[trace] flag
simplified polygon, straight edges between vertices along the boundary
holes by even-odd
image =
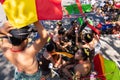
[[[62,18],[63,13],[62,12],[61,0],[1,0],[1,2],[5,11],[6,14],[9,21],[14,27],[19,28],[23,27],[27,25],[37,21],[40,20],[61,20]]]
[[[66,10],[67,10],[69,14],[80,14],[79,8],[78,8],[77,4],[70,4],[72,5],[64,6]],[[82,4],[82,9],[84,13],[89,12],[91,12],[92,9],[91,4]]]
[[[83,18],[79,17],[77,18],[79,19],[77,19],[80,25],[81,26],[82,26],[84,22]]]
[[[110,60],[105,59],[101,54],[97,54],[97,56],[96,54],[93,60],[94,62],[94,69],[97,73],[97,77],[96,75],[97,79],[104,80],[120,80],[120,71],[118,67],[115,62],[114,62]]]
[[[120,2],[116,3],[114,5],[115,8],[120,9]]]
[[[108,29],[113,28],[113,25],[111,24],[106,24],[102,25],[101,31],[102,29],[102,31],[106,31]]]
[[[39,20],[47,20],[45,19],[51,20],[55,20],[53,19],[57,20],[62,19],[62,13],[61,0],[36,0],[36,5],[38,17]],[[40,4],[41,4],[41,5],[40,6]]]
[[[98,24],[97,24],[96,28],[101,29],[102,28],[102,24],[100,23]]]
[[[2,3],[6,0],[0,0],[0,3]]]
[[[85,15],[82,8],[81,3],[79,0],[76,0],[76,3],[80,13],[82,16],[86,16]]]
[[[78,17],[77,19],[81,27],[83,25],[84,21],[82,17]],[[90,25],[93,25],[93,21],[91,19],[87,18],[87,22],[88,21]]]
[[[53,55],[57,54],[58,55],[59,54],[63,56],[66,56],[68,58],[73,58],[74,57],[71,53],[65,52],[56,52],[51,55]]]
[[[100,35],[100,31],[92,25],[88,22],[90,21],[88,21],[86,22],[88,27],[90,27],[93,31],[99,35]]]
[[[76,5],[77,7],[75,9],[78,9],[75,11],[80,12],[81,15],[82,15],[82,17],[85,17],[86,15],[84,13],[85,11],[83,10],[83,7],[81,6],[81,4],[79,0],[76,0]],[[100,31],[93,26],[93,23],[92,20],[89,19],[90,18],[86,19],[87,21],[86,22],[88,27],[90,27],[94,32],[96,32],[97,34],[100,35]],[[79,24],[81,20],[78,19],[79,22]],[[74,9],[73,9],[73,12],[74,12]],[[84,12],[83,11],[84,11]]]

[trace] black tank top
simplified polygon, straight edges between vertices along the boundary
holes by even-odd
[[[42,60],[42,65],[40,65],[40,68],[44,71],[49,71],[51,70],[47,67],[49,67],[49,63],[51,63],[51,61],[46,59],[47,58],[44,58],[43,54],[40,60],[41,62]]]

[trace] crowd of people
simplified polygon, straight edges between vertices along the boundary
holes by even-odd
[[[89,75],[90,75],[93,58],[95,54],[96,53],[100,53],[100,49],[99,36],[93,31],[92,30],[85,32],[84,33],[84,29],[80,27],[76,20],[74,21],[72,21],[71,24],[72,28],[71,26],[67,31],[63,26],[63,23],[60,21],[56,22],[56,27],[53,31],[49,33],[49,38],[51,38],[47,41],[49,42],[45,45],[45,49],[40,57],[40,64],[43,71],[44,72],[46,73],[46,69],[48,71],[50,71],[49,67],[49,63],[52,63],[57,70],[60,75],[66,79],[64,80],[72,80],[73,78],[73,77],[77,79],[78,77],[78,80],[84,76]],[[74,74],[75,75],[71,74],[71,69]],[[82,76],[82,77],[80,76],[81,74]],[[95,47],[98,46],[99,46],[99,47]],[[87,67],[84,67],[85,66]]]
[[[90,78],[90,75],[93,71],[94,73],[93,59],[96,54],[101,53],[100,49],[101,47],[99,40],[100,35],[99,35],[91,29],[86,30],[84,26],[86,25],[83,25],[81,27],[77,21],[77,20],[73,20],[72,22],[71,20],[71,26],[67,31],[63,26],[63,22],[61,21],[56,22],[56,26],[54,30],[49,32],[44,28],[40,22],[41,21],[38,21],[33,24],[36,26],[31,28],[31,26],[26,26],[22,28],[18,29],[14,29],[9,23],[9,22],[4,23],[3,27],[0,27],[0,35],[1,39],[0,43],[0,47],[4,56],[15,66],[15,72],[14,76],[15,80],[23,80],[21,79],[30,80],[42,80],[42,78],[46,79],[48,75],[52,74],[51,71],[50,66],[51,62],[54,68],[55,68],[61,79],[66,80],[72,80],[76,79],[77,80],[81,80],[85,78],[86,76]],[[37,36],[30,37],[32,31],[33,34],[33,32],[37,33]],[[43,53],[38,56],[39,52],[43,49],[44,47],[44,50],[40,53]],[[30,42],[29,38],[33,38]],[[32,40],[32,44],[31,42]],[[43,76],[44,74],[44,78]]]
[[[88,33],[86,33],[82,34],[82,32],[79,25],[78,25],[76,21],[72,21],[71,23],[72,27],[68,30],[65,30],[63,26],[62,28],[62,23],[61,21],[57,22],[56,28],[52,32],[48,34],[45,28],[41,25],[39,21],[34,23],[36,29],[35,29],[39,35],[28,47],[29,41],[29,36],[32,30],[29,26],[25,26],[25,27],[19,29],[15,29],[7,22],[2,26],[4,27],[0,27],[0,35],[1,39],[0,43],[0,47],[4,56],[15,66],[15,74],[14,76],[15,80],[23,80],[21,79],[30,80],[40,80],[41,75],[45,75],[49,73],[50,72],[49,65],[51,63],[52,63],[54,67],[58,69],[58,72],[63,73],[68,76],[69,79],[73,79],[73,76],[78,76],[79,73],[79,77],[80,78],[81,77],[80,74],[83,76],[88,75],[86,74],[90,73],[91,68],[91,64],[95,49],[95,47],[99,41],[99,40],[95,33],[91,31]],[[44,46],[45,48],[45,49],[41,56],[38,58],[40,58],[38,62],[37,55],[39,52]],[[72,75],[69,71],[71,64],[75,75]],[[86,67],[83,66],[85,65]],[[82,68],[77,68],[80,67]],[[78,77],[74,77],[77,78],[78,78]]]
[[[76,19],[71,22],[70,28],[66,30],[63,26],[63,22],[62,21],[58,21],[57,20],[55,29],[50,32],[47,32],[47,31],[43,26],[40,21],[33,23],[35,27],[34,28],[34,32],[37,33],[37,36],[30,37],[31,34],[33,30],[30,26],[23,26],[25,27],[19,29],[15,29],[9,22],[5,22],[3,26],[1,27],[0,28],[0,50],[1,48],[3,54],[7,59],[9,61],[13,64],[15,68],[14,79],[17,80],[47,80],[47,76],[52,74],[51,72],[51,68],[50,64],[52,64],[55,69],[55,72],[59,74],[59,78],[62,78],[59,80],[87,80],[83,78],[85,78],[90,79],[90,75],[94,72],[96,76],[96,71],[94,71],[94,68],[93,59],[96,54],[101,54],[101,46],[99,41],[100,37],[101,36],[94,31],[95,30],[90,29],[86,30],[85,28],[87,24],[83,22],[83,25],[79,25],[79,24]],[[106,2],[104,6],[101,7],[97,14],[102,15],[105,19],[107,23],[104,24],[108,24],[108,22],[112,22],[112,28],[108,29],[108,33],[110,29],[113,34],[119,34],[120,32],[120,23],[118,22],[117,22],[120,12],[118,9],[114,9],[114,8],[110,6],[110,4]],[[95,27],[102,31],[104,29],[102,28],[101,28]],[[29,38],[32,38],[32,44],[29,39]],[[40,52],[43,48],[45,49],[41,52]],[[41,53],[38,57],[39,52]],[[112,20],[113,21],[115,22],[113,24]],[[107,15],[110,14],[112,15]]]
[[[96,6],[96,4],[93,5],[93,9],[92,10],[95,14],[96,12],[96,15],[104,18],[105,22],[101,23],[101,22],[97,22],[96,20],[97,24],[94,25],[97,26],[98,26],[98,23],[100,23],[101,24],[103,28],[101,28],[102,33],[105,34],[116,34],[117,33],[118,34],[120,30],[119,25],[120,27],[120,22],[119,24],[120,18],[120,14],[119,16],[120,12],[120,9],[115,7],[115,4],[118,3],[112,0],[105,0],[105,1],[100,3],[100,4]],[[118,2],[119,4],[119,1]]]

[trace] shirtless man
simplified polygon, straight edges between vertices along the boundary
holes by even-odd
[[[63,73],[64,71],[65,75],[67,75],[67,77],[71,80],[75,80],[73,79],[78,80],[82,80],[80,78],[84,76],[87,76],[89,73],[91,69],[91,64],[89,58],[89,53],[90,55],[89,51],[91,51],[87,48],[83,48],[79,49],[75,54],[75,57],[74,57],[76,61],[74,64],[67,65],[63,70]],[[75,75],[72,75],[69,70],[72,70],[73,71]]]
[[[53,38],[52,39],[56,46],[56,51],[64,51],[65,50],[63,46],[60,44],[64,42],[63,41],[62,39],[65,32],[63,28],[62,28],[58,30],[58,34],[53,35]]]
[[[49,43],[46,45],[46,49],[44,53],[43,52],[43,57],[47,60],[48,60],[53,64],[55,68],[59,68],[59,67],[61,64],[62,58],[60,54],[57,54],[56,50],[55,52],[55,45],[53,43]]]
[[[101,52],[100,49],[101,49],[101,45],[99,40],[99,36],[97,34],[93,33],[86,33],[84,37],[84,40],[85,44],[81,46],[83,47],[86,48],[89,48],[92,52],[93,55],[99,52]]]
[[[40,36],[40,38],[36,40],[33,44],[30,45],[32,46],[27,47],[28,41],[27,36],[28,38],[29,33],[28,32],[28,28],[26,27],[24,27],[20,29],[14,29],[10,31],[10,32],[12,36],[7,39],[2,39],[2,45],[0,45],[0,46],[2,49],[2,51],[4,55],[17,69],[15,73],[15,80],[40,80],[41,74],[41,72],[38,67],[38,63],[37,60],[36,55],[44,45],[46,43],[47,39],[47,33],[43,26],[39,23],[39,21],[35,22],[34,24],[36,27]],[[1,33],[4,33],[1,31],[0,29]],[[9,32],[9,31],[10,30],[6,31]]]
[[[11,29],[14,29],[11,27],[11,24],[9,24],[9,22],[7,21],[3,24],[3,26],[0,26],[0,37],[3,37],[4,35],[11,36],[11,34],[10,33],[8,33]],[[4,26],[4,27],[3,27]]]
[[[76,80],[82,80],[80,78],[87,76],[88,76],[91,70],[91,64],[89,59],[90,51],[88,48],[81,48],[83,49],[79,49],[75,55],[75,59],[79,60],[77,65],[74,67],[75,77],[75,78],[79,78]]]
[[[58,34],[58,29],[59,31],[62,26],[62,22],[60,21],[58,21],[54,30],[55,34]]]

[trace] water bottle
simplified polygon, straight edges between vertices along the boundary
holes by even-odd
[[[49,63],[49,67],[48,65],[49,69],[53,69],[53,63]]]
[[[94,73],[91,73],[90,78],[90,80],[97,80]]]

